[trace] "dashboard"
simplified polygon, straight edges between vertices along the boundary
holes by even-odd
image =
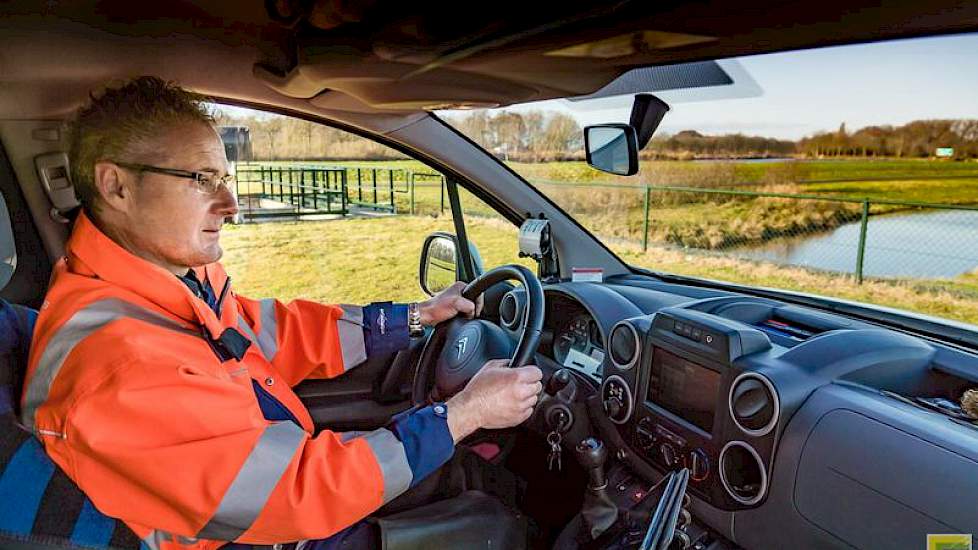
[[[978,425],[931,406],[936,398],[954,403],[965,389],[978,387],[978,357],[972,352],[865,322],[764,298],[666,283],[632,275],[601,283],[561,283],[545,286],[547,312],[539,352],[592,385],[600,400],[606,439],[621,457],[661,473],[680,466],[689,467],[694,510],[718,531],[745,547],[797,547],[798,540],[817,541],[818,548],[921,547],[920,533],[978,532],[978,518],[958,505],[978,495]],[[505,320],[516,327],[515,313]]]

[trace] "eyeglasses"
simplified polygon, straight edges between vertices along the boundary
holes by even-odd
[[[206,195],[211,195],[217,193],[222,187],[230,189],[236,182],[236,177],[230,174],[219,176],[216,173],[187,171],[178,169],[166,168],[134,163],[114,162],[118,166],[135,171],[157,173],[182,178],[191,179],[195,181],[197,191]]]

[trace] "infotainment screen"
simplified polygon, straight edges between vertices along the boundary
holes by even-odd
[[[653,357],[650,381],[647,400],[675,414],[708,432],[712,432],[715,408],[717,403],[721,374],[705,367],[686,360],[662,349],[656,348]]]

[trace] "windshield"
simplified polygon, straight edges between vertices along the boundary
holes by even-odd
[[[582,127],[591,124],[628,122],[632,95],[580,100],[555,100],[492,110],[439,112],[440,116],[514,169],[584,225],[629,264],[657,271],[838,297],[978,324],[978,54],[978,35],[972,34],[820,49],[717,61],[729,78],[723,85],[654,92],[671,107],[650,143],[640,153],[640,172],[634,177],[619,177],[592,169],[584,161]]]

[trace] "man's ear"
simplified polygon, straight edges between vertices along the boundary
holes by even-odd
[[[123,212],[128,211],[132,194],[133,177],[116,164],[106,161],[95,163],[94,172],[94,182],[103,206]]]

